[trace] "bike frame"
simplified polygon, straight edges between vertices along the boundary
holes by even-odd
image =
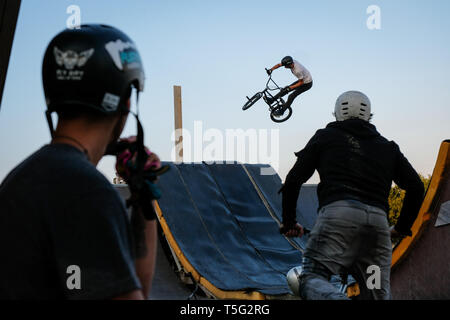
[[[281,86],[280,88],[277,83],[272,79],[272,75],[269,75],[269,78],[266,83],[266,89],[262,91],[262,92],[265,97],[270,96],[272,99],[273,97],[273,96],[270,92],[270,91],[281,90]],[[270,88],[269,83],[272,82],[275,86],[275,88]],[[268,105],[271,107],[272,107],[272,105]],[[267,103],[265,100],[264,101]]]

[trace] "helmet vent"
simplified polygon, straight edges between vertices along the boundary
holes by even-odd
[[[348,105],[348,102],[344,102],[340,105]]]
[[[362,106],[368,106],[364,103],[361,103]]]
[[[348,107],[344,107],[346,108],[342,108],[342,110],[348,110]]]

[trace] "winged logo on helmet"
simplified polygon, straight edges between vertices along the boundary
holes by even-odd
[[[93,54],[95,50],[92,48],[82,52],[78,53],[72,50],[68,50],[64,52],[56,47],[54,47],[54,52],[56,63],[60,66],[64,66],[67,70],[71,70],[77,67],[82,67],[86,64],[89,59]]]

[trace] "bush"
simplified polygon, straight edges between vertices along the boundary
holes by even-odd
[[[396,185],[391,188],[388,200],[389,205],[390,209],[389,216],[389,223],[391,226],[396,224],[400,214],[405,194],[405,191],[401,189]],[[431,176],[425,177],[419,173],[420,178],[424,185],[426,191],[431,180]]]

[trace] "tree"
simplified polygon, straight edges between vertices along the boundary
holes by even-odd
[[[394,184],[390,191],[388,201],[390,209],[389,216],[389,224],[394,225],[397,223],[402,207],[403,202],[405,194],[405,191],[401,189],[396,185]],[[419,175],[424,185],[426,191],[431,180],[431,176],[426,177],[420,174]]]

